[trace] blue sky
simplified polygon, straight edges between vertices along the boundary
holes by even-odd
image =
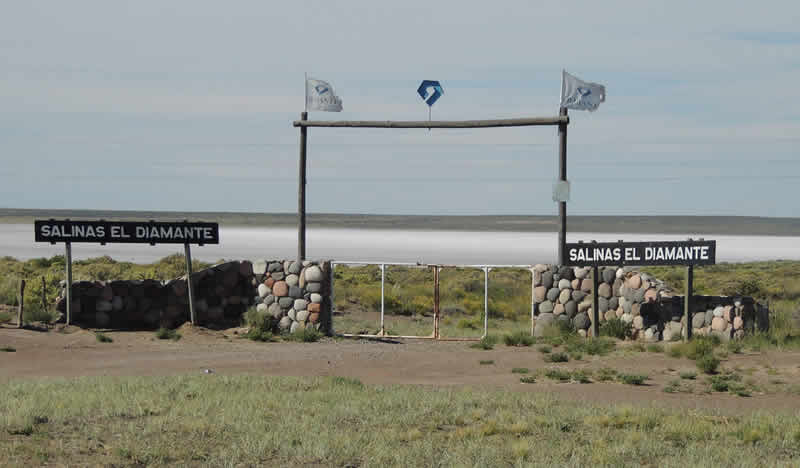
[[[295,211],[298,131],[290,126],[303,107],[303,72],[332,83],[344,102],[344,113],[312,113],[312,118],[406,120],[427,118],[427,109],[415,92],[421,79],[440,79],[446,92],[433,109],[434,119],[461,119],[556,115],[561,69],[607,86],[608,100],[596,113],[572,112],[569,133],[569,177],[573,187],[570,214],[664,214],[800,216],[795,200],[800,176],[800,37],[796,23],[800,10],[798,2],[547,2],[362,2],[218,2],[177,0],[168,2],[5,2],[0,22],[0,202],[2,207],[285,212]],[[554,127],[447,131],[310,129],[308,211],[319,212],[431,214],[556,214],[549,192],[557,170],[557,139]]]

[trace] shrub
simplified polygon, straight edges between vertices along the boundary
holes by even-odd
[[[95,335],[97,341],[103,343],[109,343],[114,342],[112,338],[102,333],[98,332]]]
[[[572,380],[582,384],[591,383],[590,375],[587,371],[583,370],[575,370],[572,374]]]
[[[3,346],[5,347],[0,347],[0,352],[16,352],[16,349],[12,347],[8,346]]]
[[[619,374],[618,379],[622,383],[630,385],[641,385],[648,379],[648,375],[636,374]]]
[[[693,380],[695,379],[697,374],[694,372],[689,371],[685,372],[680,372],[678,376],[682,379],[689,380]]]
[[[727,343],[726,347],[728,351],[734,354],[740,354],[745,346],[739,341],[731,341]]]
[[[660,344],[653,343],[648,345],[647,346],[647,351],[653,353],[663,353],[664,351],[664,347]]]
[[[629,349],[636,352],[645,352],[646,348],[644,344],[639,342],[636,342],[631,345]]]
[[[551,346],[547,345],[543,345],[538,347],[538,351],[541,353],[545,354],[549,354],[552,350]]]
[[[711,387],[713,391],[720,392],[727,392],[729,388],[729,383],[727,380],[720,378],[716,378],[712,377],[711,382]],[[718,375],[714,377],[719,377]]]
[[[527,368],[513,368],[511,372],[515,374],[525,374],[529,373],[529,369]]]
[[[317,342],[322,337],[321,333],[313,327],[309,326],[284,336],[285,340],[289,341],[306,342],[304,343]]]
[[[487,335],[482,337],[480,341],[475,343],[470,344],[470,347],[476,349],[488,350],[492,350],[497,341],[497,337],[493,335]]]
[[[164,340],[165,339],[170,339],[176,341],[181,338],[181,334],[172,329],[161,327],[155,333],[156,338]]]
[[[713,354],[714,348],[718,346],[721,342],[720,337],[713,335],[701,336],[693,338],[691,341],[681,346],[685,346],[683,354],[690,359],[695,360],[702,356]]]
[[[556,369],[547,369],[544,374],[548,378],[554,380],[558,380],[564,382],[571,380],[571,375],[568,370]]]
[[[569,352],[569,358],[573,360],[582,360],[583,356],[582,353],[572,351],[574,352]]]
[[[569,358],[567,354],[563,352],[556,352],[545,356],[545,360],[553,363],[568,362]]]
[[[276,341],[275,337],[270,331],[262,330],[255,328],[251,328],[245,335],[245,337],[253,341],[266,342],[272,342]]]
[[[609,381],[614,379],[617,375],[617,371],[611,368],[605,367],[599,370],[596,374],[596,379],[599,381]]]
[[[529,334],[524,331],[518,331],[513,333],[505,335],[504,338],[504,343],[508,346],[530,346],[535,343],[535,339]]]
[[[616,346],[615,342],[609,338],[601,337],[596,338],[589,338],[585,339],[577,338],[573,338],[567,343],[566,348],[568,352],[583,352],[590,355],[605,355],[614,350]]]
[[[663,389],[664,392],[669,393],[676,393],[680,391],[680,380],[671,380]]]
[[[696,360],[697,367],[702,371],[707,374],[714,374],[717,370],[720,363],[720,360],[711,354],[707,354],[700,357]]]
[[[600,329],[600,336],[607,336],[619,339],[629,338],[633,333],[629,324],[618,318],[613,318],[601,324]]]
[[[5,312],[0,312],[0,323],[6,323],[11,321],[12,317],[13,316],[9,313]]]
[[[248,333],[244,336],[254,341],[269,342],[274,341],[273,331],[275,330],[276,322],[272,316],[264,312],[259,312],[256,307],[250,307],[245,313],[243,317],[244,322],[249,328]]]
[[[479,363],[481,365],[493,365],[495,361],[493,360],[480,360]]]
[[[536,382],[536,380],[534,376],[524,376],[520,378],[520,382],[523,383],[532,384]]]

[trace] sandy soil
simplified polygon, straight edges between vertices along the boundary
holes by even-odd
[[[704,376],[695,381],[682,381],[694,386],[694,393],[666,393],[662,391],[667,382],[677,379],[680,371],[696,371],[695,362],[652,353],[618,351],[606,357],[584,356],[583,360],[560,364],[545,363],[536,348],[511,348],[501,344],[489,351],[471,349],[465,342],[437,342],[422,340],[386,342],[351,339],[324,339],[317,343],[258,343],[242,338],[241,328],[219,331],[183,326],[180,341],[157,340],[152,332],[108,331],[114,343],[99,343],[92,331],[73,328],[45,331],[20,330],[7,327],[0,328],[0,347],[16,348],[16,352],[0,352],[0,382],[21,378],[93,376],[136,376],[199,373],[211,368],[217,375],[242,373],[287,376],[350,376],[372,384],[405,384],[476,387],[528,392],[547,392],[569,400],[692,409],[703,408],[735,413],[757,410],[799,410],[800,403],[800,353],[772,351],[729,356],[722,364],[725,369],[735,369],[761,389],[748,398],[719,393],[705,394]],[[517,367],[535,369],[555,366],[573,369],[610,367],[620,372],[649,374],[650,378],[645,386],[632,386],[615,383],[556,383],[540,376],[535,384],[522,384],[511,369]],[[493,360],[494,364],[480,365],[480,360]]]

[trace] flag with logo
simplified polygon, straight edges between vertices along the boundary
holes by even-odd
[[[329,83],[325,81],[307,77],[306,80],[306,107],[309,111],[313,110],[318,111],[338,112],[342,111],[342,101],[335,93],[333,88]]]
[[[605,101],[606,93],[604,86],[596,83],[588,82],[582,80],[562,70],[561,101],[560,106],[569,109],[595,111],[601,103]]]

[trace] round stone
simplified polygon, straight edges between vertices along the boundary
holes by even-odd
[[[612,291],[611,286],[607,283],[601,283],[598,288],[598,295],[606,299],[611,297],[612,295]]]
[[[583,300],[585,301],[579,303],[578,306],[578,312],[581,313],[587,311],[593,307],[593,303],[589,300]]]
[[[267,313],[275,319],[279,319],[283,316],[283,312],[282,309],[278,303],[272,303],[268,308]]]
[[[603,269],[602,274],[602,278],[605,283],[609,283],[609,284],[613,283],[613,282],[616,277],[616,272],[615,268],[609,267]]]
[[[628,287],[635,290],[640,288],[642,283],[640,275],[636,274],[634,274],[628,279],[627,284]]]
[[[578,290],[573,290],[571,296],[572,294],[572,299],[576,301],[576,302],[580,302],[586,297],[586,293],[582,291]]]
[[[301,325],[299,322],[295,321],[293,321],[290,326],[290,333],[295,333],[299,330],[301,329]]]
[[[617,318],[615,310],[609,310],[604,313],[604,317],[606,321],[611,320],[615,318]]]
[[[727,325],[726,321],[721,317],[715,316],[712,321],[711,323],[711,327],[713,331],[717,331],[719,332],[724,331]]]
[[[296,312],[296,320],[301,323],[305,323],[307,320],[310,313],[306,310],[301,310]]]
[[[296,312],[294,309],[290,309],[287,314],[288,317],[292,320],[296,320]]]
[[[584,329],[578,329],[578,335],[582,338],[586,338],[587,336],[587,331]]]
[[[301,299],[296,299],[293,304],[293,308],[298,311],[300,310],[304,310],[307,308],[308,304],[307,300]]]
[[[572,289],[577,290],[579,290],[580,289],[581,279],[576,278],[572,280],[571,285]]]
[[[713,311],[713,316],[718,318],[722,318],[724,314],[724,310],[722,306],[717,306]]]
[[[651,283],[648,281],[643,279],[642,282],[640,289],[648,290],[651,286]]]
[[[581,280],[587,277],[588,273],[590,270],[590,268],[584,267],[575,267],[574,272],[575,279],[576,278]]]
[[[279,262],[273,262],[268,264],[268,272],[271,273],[278,272],[283,270],[283,265]]]
[[[628,324],[630,324],[633,320],[633,316],[630,314],[623,314],[621,318],[622,321]]]
[[[547,288],[543,286],[538,286],[533,289],[534,302],[536,303],[540,303],[546,299]]]
[[[261,303],[256,306],[256,308],[257,312],[262,313],[266,313],[268,309],[268,306],[265,304]]]
[[[309,317],[309,321],[312,323],[316,324],[319,322],[320,314],[318,313],[310,313]]]
[[[295,274],[289,274],[286,278],[285,280],[288,286],[292,287],[293,286],[297,286],[299,282],[299,276]]]
[[[692,319],[692,327],[695,328],[701,328],[706,325],[705,324],[706,315],[705,312],[695,313]]]
[[[733,321],[733,326],[735,330],[741,330],[743,327],[743,321],[742,317],[738,316],[736,316]]]
[[[609,308],[608,300],[607,299],[603,297],[599,297],[598,300],[598,305],[599,309],[598,309],[601,314],[604,314]]]
[[[570,280],[563,278],[559,280],[558,284],[558,288],[559,290],[563,290],[570,289],[571,287],[571,280]]]
[[[277,297],[284,297],[288,295],[289,289],[288,285],[283,281],[276,281],[272,287],[272,294]]]
[[[321,295],[317,293],[312,293],[310,296],[310,301],[313,303],[317,303],[317,304],[321,303],[323,298],[322,295]]]
[[[542,273],[549,270],[549,266],[545,264],[537,264],[533,266],[534,270],[540,273]]]
[[[615,296],[621,296],[621,289],[624,283],[621,279],[617,278],[618,279],[615,279],[612,285],[612,294]]]
[[[561,291],[557,288],[550,288],[547,293],[546,297],[548,301],[554,302],[558,299],[560,292]]]
[[[295,299],[302,298],[304,294],[304,293],[303,289],[297,286],[291,286],[289,289],[289,296]]]
[[[641,315],[640,310],[641,312],[641,304],[635,303],[631,305],[630,315],[635,316],[639,316]]]
[[[309,267],[305,270],[305,279],[310,282],[320,282],[323,278],[323,274],[319,266],[314,265]]]
[[[254,275],[263,275],[266,273],[267,269],[267,262],[263,260],[258,260],[253,262],[252,263],[252,270]]]
[[[320,293],[322,289],[322,287],[321,283],[317,282],[311,282],[307,283],[305,288],[307,292],[314,293]]]
[[[558,300],[560,304],[566,304],[571,298],[571,290],[567,289],[565,289],[561,291],[559,295]]]
[[[311,313],[317,313],[321,312],[321,304],[317,303],[312,303],[308,305],[307,310]]]
[[[646,291],[644,288],[640,288],[635,291],[634,296],[634,302],[639,303],[645,302],[644,301],[644,299]]]
[[[571,300],[564,305],[565,309],[565,313],[569,318],[573,318],[577,313],[577,304],[575,301]]]
[[[288,316],[285,316],[280,319],[279,324],[279,328],[282,330],[288,330],[293,322]]]
[[[298,275],[301,271],[302,267],[302,263],[294,261],[295,262],[291,262],[287,270],[290,274]]]
[[[569,281],[571,281],[575,278],[574,274],[574,270],[570,267],[568,267],[564,266],[564,267],[559,268],[559,272],[558,272],[561,279],[565,279]]]
[[[608,301],[608,308],[612,310],[618,309],[619,305],[619,298],[617,297],[611,297]]]
[[[290,297],[280,297],[278,303],[282,309],[286,309],[291,308],[294,302],[294,299]]]
[[[711,309],[705,311],[705,324],[709,326],[714,317],[713,310]]]
[[[651,328],[647,328],[644,332],[644,335],[645,341],[651,342],[649,341],[657,341],[658,337],[658,336]]]
[[[553,314],[557,316],[565,313],[565,309],[563,304],[559,303],[556,303],[554,307]]]
[[[617,318],[621,318],[624,313],[624,308],[620,306],[615,310],[615,314]]]
[[[623,279],[625,274],[625,272],[623,268],[618,268],[615,273],[616,278],[619,279]]]
[[[539,304],[539,308],[540,316],[542,315],[540,314],[546,314],[551,313],[554,309],[554,305],[551,301],[547,300]]]
[[[541,277],[542,273],[541,272],[534,269],[532,272],[534,286],[540,286],[542,278]]]
[[[549,271],[546,271],[542,273],[542,286],[543,286],[548,289],[552,287],[553,285],[553,273]]]
[[[275,296],[270,294],[263,299],[263,303],[268,306],[275,302],[276,299]]]
[[[590,278],[586,278],[582,280],[581,287],[581,291],[588,293],[592,291],[593,286],[593,282]]]
[[[263,298],[270,294],[270,288],[269,288],[264,284],[259,284],[258,287],[258,293],[259,297]]]
[[[726,322],[731,322],[731,316],[732,306],[728,305],[730,306],[727,306],[723,307],[723,317]]]
[[[589,328],[590,324],[589,316],[585,313],[579,313],[573,318],[573,323],[577,329],[581,330],[585,330]]]

